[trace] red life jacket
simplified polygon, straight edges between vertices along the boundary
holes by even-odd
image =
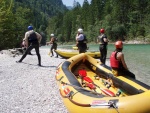
[[[119,60],[116,59],[117,52],[115,51],[113,52],[112,53],[110,57],[110,66],[113,68],[117,68],[118,70],[119,66]]]

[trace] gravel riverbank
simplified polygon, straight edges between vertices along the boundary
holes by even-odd
[[[42,61],[42,67],[37,66],[38,62],[38,60],[34,50],[32,51],[33,55],[29,55],[24,59],[22,63],[16,63],[17,59],[18,61],[22,55],[17,56],[13,57],[11,55],[7,54],[7,51],[2,51],[0,54],[0,113],[68,113],[60,97],[58,87],[56,83],[55,76],[56,67],[63,61],[66,60],[61,58],[56,58],[48,56],[49,49],[44,49],[40,48],[41,57]]]
[[[31,53],[34,55],[29,55],[24,59],[22,63],[16,63],[17,59],[18,61],[22,55],[17,55],[15,56],[11,54],[6,50],[4,51],[0,51],[0,113],[68,113],[68,112],[62,101],[61,97],[59,93],[59,89],[57,84],[55,78],[56,69],[59,64],[65,60],[60,57],[58,58],[48,56],[49,48],[40,48],[41,59],[42,67],[37,66],[38,60],[34,50],[33,49]],[[142,76],[137,76],[137,79],[145,82],[147,79]],[[106,64],[109,65],[109,63],[108,58]]]

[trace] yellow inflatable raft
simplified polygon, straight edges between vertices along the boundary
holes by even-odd
[[[78,50],[78,48],[79,47],[76,46],[72,47],[74,50]]]
[[[78,47],[76,46],[71,47],[75,50],[78,50]],[[87,50],[89,50],[89,47],[87,47]]]
[[[99,61],[84,53],[72,57],[59,65],[56,72],[56,79],[59,86],[60,94],[61,95],[65,105],[70,113],[150,113],[150,86],[147,85],[139,81],[129,77],[128,78],[121,76],[116,77],[112,75],[111,70],[110,68],[105,65],[102,65]]]
[[[56,53],[63,58],[66,58],[67,59],[74,56],[79,54],[79,52],[77,51],[70,51],[72,52],[67,51],[55,50]],[[100,52],[96,51],[98,52],[93,51],[89,51],[85,53],[87,54],[94,58],[100,58]]]

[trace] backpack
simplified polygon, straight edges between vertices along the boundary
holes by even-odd
[[[37,37],[35,32],[34,31],[32,32],[31,33],[28,38],[28,41],[31,43],[37,43],[38,41]]]

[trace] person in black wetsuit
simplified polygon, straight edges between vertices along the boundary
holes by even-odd
[[[97,43],[101,44],[100,45],[99,47],[100,53],[100,61],[104,64],[105,64],[107,55],[107,49],[108,41],[107,36],[103,33],[105,33],[105,30],[104,29],[100,29],[100,34],[97,38]]]
[[[25,34],[25,38],[23,40],[25,41],[25,45],[28,47],[23,55],[19,61],[16,61],[17,63],[22,62],[22,61],[33,48],[34,48],[38,57],[38,65],[41,66],[41,56],[39,52],[39,48],[42,37],[40,34],[34,31],[32,26],[28,26],[28,30]]]

